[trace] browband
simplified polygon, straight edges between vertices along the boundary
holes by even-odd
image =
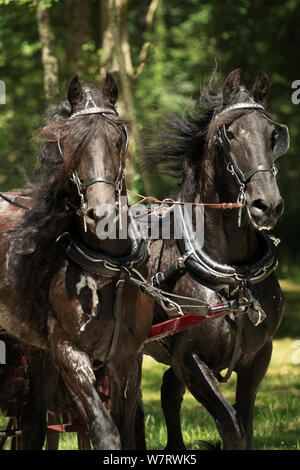
[[[114,110],[110,108],[92,107],[90,107],[77,112],[71,115],[70,119],[72,119],[75,117],[83,115],[98,114],[113,114],[117,116],[118,116],[118,113]]]
[[[265,107],[262,105],[258,103],[249,103],[244,102],[240,103],[236,103],[224,108],[224,109],[217,113],[215,117],[216,118],[220,115],[233,110],[240,109],[260,109],[265,110]]]

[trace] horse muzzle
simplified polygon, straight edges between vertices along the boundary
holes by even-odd
[[[250,203],[246,204],[247,212],[250,222],[254,227],[256,229],[260,231],[263,230],[270,230],[274,228],[284,211],[284,203],[281,197],[277,198],[274,198],[271,202],[264,199],[256,199]]]

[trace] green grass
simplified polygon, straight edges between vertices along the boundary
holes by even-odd
[[[286,449],[292,450],[300,448],[300,363],[295,365],[295,361],[300,360],[300,285],[289,281],[283,281],[282,285],[286,298],[286,309],[281,325],[274,339],[272,359],[267,373],[260,387],[256,401],[254,421],[254,434],[253,449],[281,450]],[[147,356],[144,361],[143,392],[146,420],[146,426],[147,448],[152,449],[163,449],[166,443],[166,431],[162,412],[160,406],[159,390],[163,373],[167,367],[157,363]],[[201,448],[199,442],[204,440],[213,443],[220,441],[213,419],[199,403],[194,399],[190,393],[186,392],[181,412],[182,420],[183,437],[188,449],[196,449]],[[228,383],[220,385],[222,391],[227,400],[233,405],[235,398],[236,377],[234,373]],[[299,346],[294,342],[299,338]]]
[[[300,449],[300,402],[299,398],[300,386],[300,365],[293,364],[292,354],[296,351],[292,348],[293,340],[288,338],[274,340],[274,350],[272,360],[267,374],[259,390],[256,401],[254,424],[254,436],[253,449],[279,450],[288,449]],[[143,393],[146,419],[147,445],[148,449],[163,449],[166,442],[166,432],[160,405],[159,395],[157,391],[160,387],[162,373],[166,368],[156,363],[151,358],[146,358],[144,364]],[[199,442],[204,440],[214,444],[220,441],[213,419],[199,403],[187,391],[182,408],[182,424],[184,440],[188,449],[201,449]],[[233,404],[236,384],[236,377],[234,373],[228,383],[221,385],[221,389],[228,401]]]
[[[296,339],[300,340],[300,286],[284,280],[282,284],[287,300],[286,312],[282,324],[275,337],[271,364],[259,390],[256,401],[254,423],[254,449],[269,450],[300,450],[300,364],[295,364],[295,360],[300,359],[300,345],[295,344]],[[147,449],[163,449],[166,443],[166,431],[160,403],[160,390],[163,373],[168,367],[157,363],[146,355],[144,360],[142,386],[145,412]],[[183,435],[187,448],[195,450],[201,448],[200,441],[208,441],[214,444],[220,441],[213,419],[199,403],[194,399],[190,393],[186,392],[181,411]],[[221,385],[222,392],[228,401],[233,404],[236,378],[234,373],[228,383]],[[60,444],[60,449],[77,449],[77,444],[75,435],[69,433],[61,435]],[[0,428],[4,426],[5,418],[0,418]]]

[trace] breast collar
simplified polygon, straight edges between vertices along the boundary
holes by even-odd
[[[131,239],[131,252],[125,256],[115,257],[109,256],[93,249],[85,245],[83,241],[77,236],[68,233],[68,241],[65,247],[65,252],[68,258],[83,269],[89,272],[106,277],[114,278],[118,278],[122,270],[134,268],[138,269],[146,264],[149,256],[149,253],[144,239],[136,237],[136,226],[132,218],[130,227],[133,231]]]
[[[244,282],[259,283],[265,279],[276,269],[278,262],[276,250],[276,240],[275,240],[263,232],[258,232],[257,235],[259,237],[264,248],[264,253],[260,260],[252,264],[239,266],[224,264],[220,263],[213,259],[201,248],[197,246],[195,240],[191,239],[189,233],[193,233],[189,218],[183,219],[182,209],[180,207],[180,212],[183,223],[183,227],[182,238],[178,240],[178,245],[181,253],[181,257],[187,270],[208,284],[219,288],[236,285],[240,284]]]

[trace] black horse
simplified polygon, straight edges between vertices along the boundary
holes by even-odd
[[[113,77],[108,73],[101,87],[82,86],[75,76],[68,86],[68,100],[61,105],[40,133],[43,139],[39,160],[39,166],[29,191],[12,191],[1,196],[0,259],[0,324],[11,335],[26,344],[47,351],[66,385],[79,414],[89,431],[94,449],[133,449],[135,444],[135,417],[141,372],[141,347],[150,330],[153,310],[152,304],[129,280],[131,268],[139,269],[146,276],[147,249],[143,240],[134,236],[134,223],[129,233],[129,214],[122,206],[122,197],[126,199],[126,187],[124,175],[128,138],[125,122],[118,116],[115,105],[118,95],[118,87]],[[107,412],[96,387],[95,367],[107,367],[111,389],[111,414]],[[109,228],[122,229],[122,237],[99,239],[97,229],[105,217],[104,206],[116,214]],[[40,430],[45,410],[45,404],[32,400],[32,419],[36,418],[35,425]],[[44,435],[40,432],[37,441],[39,446]],[[40,392],[35,388],[37,401]]]
[[[161,393],[162,406],[168,430],[167,449],[184,449],[180,423],[180,407],[186,387],[214,418],[225,449],[250,449],[252,444],[254,403],[258,388],[268,368],[272,351],[272,338],[280,323],[284,305],[283,296],[274,272],[277,262],[274,242],[266,232],[273,228],[283,211],[284,205],[277,186],[275,160],[289,149],[289,136],[286,126],[275,123],[265,107],[264,101],[269,88],[269,78],[262,72],[258,75],[251,92],[240,86],[240,70],[236,69],[229,74],[222,89],[214,92],[211,87],[201,95],[201,109],[173,121],[153,162],[183,166],[185,176],[178,192],[172,196],[174,200],[203,203],[240,202],[240,208],[227,211],[206,208],[204,218],[204,247],[189,238],[189,229],[184,230],[180,240],[153,241],[151,248],[150,269],[159,286],[172,293],[199,299],[209,305],[215,305],[223,301],[234,300],[238,306],[227,315],[170,337],[147,344],[144,351],[159,361],[171,366],[164,375]],[[237,374],[236,403],[231,407],[222,394],[215,379],[225,382],[233,369]],[[167,319],[164,311],[156,307],[155,324]],[[245,310],[241,308],[243,302],[251,306]],[[226,368],[228,372],[225,377],[220,374]]]

